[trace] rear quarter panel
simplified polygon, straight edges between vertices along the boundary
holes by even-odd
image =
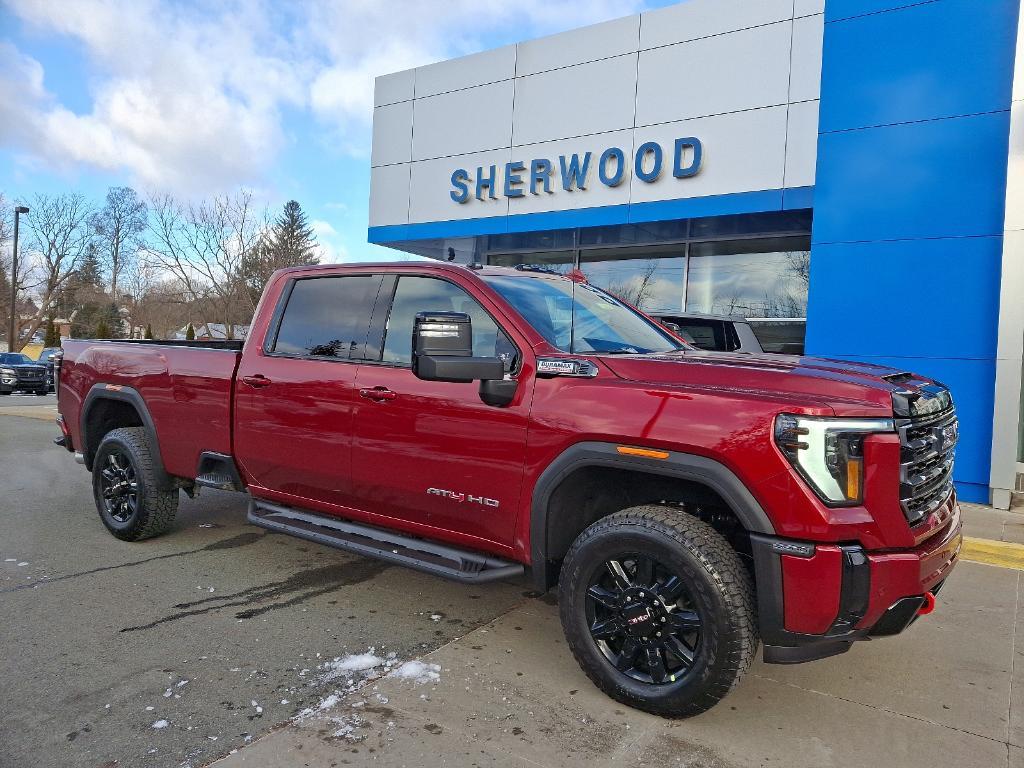
[[[139,344],[67,341],[64,345],[65,353],[60,376],[59,407],[71,432],[76,449],[82,445],[82,406],[90,390],[96,385],[133,388],[143,398],[153,420],[166,471],[173,476],[194,478],[199,456],[203,451],[232,452],[232,383],[241,353],[228,350],[178,347]]]

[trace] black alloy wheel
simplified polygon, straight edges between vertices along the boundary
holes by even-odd
[[[680,575],[651,556],[633,553],[607,560],[594,571],[586,592],[586,613],[591,636],[606,659],[619,671],[640,682],[657,685],[679,681],[693,668],[701,650],[702,620],[697,606]]]
[[[666,717],[686,717],[702,713],[720,701],[738,682],[752,662],[758,643],[756,604],[751,575],[735,549],[718,531],[679,507],[652,504],[628,508],[596,520],[579,535],[564,558],[559,578],[559,613],[567,641],[582,670],[605,693],[624,704]]]
[[[127,523],[138,509],[138,483],[135,469],[130,458],[125,452],[116,449],[107,454],[105,466],[101,468],[101,491],[105,510],[111,519],[121,524]]]
[[[96,452],[92,466],[94,499],[102,522],[115,537],[127,541],[137,541],[161,534],[172,526],[178,504],[179,490],[162,469],[146,430],[141,427],[122,427],[105,434]]]

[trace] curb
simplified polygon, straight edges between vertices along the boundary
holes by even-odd
[[[962,560],[1018,570],[1024,570],[1024,545],[1008,542],[969,537],[964,536],[960,556]]]

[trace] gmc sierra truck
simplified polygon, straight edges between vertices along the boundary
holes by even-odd
[[[774,664],[802,662],[845,652],[855,641],[899,633],[927,612],[958,559],[962,525],[951,473],[959,428],[948,388],[907,371],[806,357],[733,355],[697,350],[652,320],[576,275],[562,276],[527,267],[500,268],[425,262],[297,268],[277,272],[267,286],[246,342],[68,341],[58,370],[60,443],[91,471],[96,506],[103,524],[119,539],[135,542],[171,529],[181,490],[192,496],[203,486],[246,492],[251,524],[469,583],[506,579],[529,571],[537,592],[557,587],[561,619],[571,651],[593,683],[624,704],[669,716],[694,715],[714,705],[735,686],[763,643],[763,659]]]

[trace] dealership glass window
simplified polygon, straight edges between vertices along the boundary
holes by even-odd
[[[810,245],[808,236],[789,237],[691,243],[685,307],[687,312],[733,315],[755,318],[805,318],[809,279]]]
[[[567,273],[575,267],[575,252],[570,251],[543,251],[537,252],[502,254],[492,254],[488,260],[489,265],[512,267],[522,265],[535,268],[551,270],[563,274]]]
[[[580,268],[590,283],[618,297],[647,313],[668,312],[678,312],[682,308],[686,266],[685,245],[641,248],[593,249],[582,251],[580,255]]]

